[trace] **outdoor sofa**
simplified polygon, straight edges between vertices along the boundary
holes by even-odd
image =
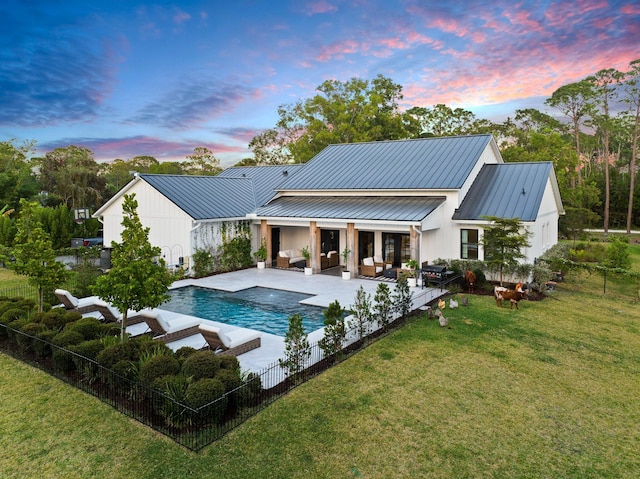
[[[300,262],[305,261],[304,257],[301,250],[296,249],[280,250],[277,257],[277,267],[282,268],[289,268]]]

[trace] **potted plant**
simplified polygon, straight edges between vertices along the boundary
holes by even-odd
[[[262,238],[260,248],[254,252],[254,257],[257,262],[257,269],[264,269],[266,265],[267,251],[266,242],[266,238]]]
[[[308,245],[307,247],[306,245],[302,250],[302,254],[305,259],[305,267],[304,269],[305,275],[312,275],[313,271],[311,266],[310,263],[311,256]]]
[[[408,279],[408,285],[411,287],[416,287],[417,285],[417,278],[416,274],[418,266],[418,261],[414,259],[410,259],[406,261],[406,264],[407,268],[411,271],[410,276]]]
[[[345,248],[341,253],[341,255],[343,259],[343,266],[342,279],[345,280],[349,280],[351,277],[351,275],[348,268],[348,257],[351,252],[351,250],[347,248]]]

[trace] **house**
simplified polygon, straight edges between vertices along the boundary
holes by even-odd
[[[558,219],[563,210],[552,164],[547,162],[505,164],[491,134],[466,136],[330,145],[305,164],[268,167],[229,168],[216,177],[186,177],[158,175],[139,175],[95,214],[104,221],[105,241],[119,239],[122,193],[136,191],[142,223],[151,228],[150,242],[162,247],[173,263],[177,255],[185,261],[196,249],[219,245],[221,225],[251,224],[255,248],[263,237],[267,242],[269,265],[281,250],[309,247],[311,255],[310,266],[316,271],[321,270],[321,256],[331,251],[349,250],[346,267],[355,275],[361,259],[376,255],[397,266],[409,259],[432,262],[436,259],[483,259],[481,239],[487,216],[519,218],[532,234],[531,245],[525,253],[529,263],[557,242]]]
[[[295,171],[295,166],[277,166],[257,167],[249,173],[241,169],[229,169],[217,176],[199,176],[139,174],[93,214],[103,223],[104,245],[110,245],[112,241],[120,242],[123,216],[122,205],[125,194],[134,194],[138,205],[137,211],[143,225],[149,228],[149,242],[161,248],[162,256],[169,266],[189,268],[194,252],[199,249],[214,251],[221,245],[223,234],[233,237],[251,231],[252,227],[246,215],[271,197],[276,186],[287,178],[288,171]]]

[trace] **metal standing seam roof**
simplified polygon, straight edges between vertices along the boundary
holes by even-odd
[[[231,167],[224,170],[216,177],[221,178],[250,178],[253,182],[257,206],[263,205],[269,201],[274,195],[279,185],[293,177],[304,165],[298,164],[293,165],[282,165]]]
[[[405,221],[416,222],[421,221],[446,200],[442,197],[340,197],[283,196],[262,207],[258,208],[256,212],[259,217],[317,218],[326,219],[378,220],[383,221]]]
[[[452,220],[482,220],[484,216],[492,216],[504,218],[518,218],[522,221],[529,222],[536,220],[548,179],[553,170],[552,162],[531,162],[522,163],[485,164],[476,178],[460,206],[453,215]]]
[[[492,135],[473,135],[471,136],[449,137],[330,145],[304,165],[304,168],[279,187],[280,191],[295,190],[354,190],[365,189],[378,190],[401,189],[456,189],[462,186],[485,149],[492,139]]]
[[[248,178],[225,178],[217,176],[160,175],[148,174],[139,174],[141,178],[184,211],[195,220],[244,217],[247,213],[256,210],[256,202],[252,180]]]

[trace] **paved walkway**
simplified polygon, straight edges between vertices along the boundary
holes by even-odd
[[[249,269],[210,276],[205,278],[180,280],[173,284],[172,289],[191,285],[229,291],[238,291],[256,286],[304,293],[312,296],[301,303],[325,307],[337,299],[343,307],[348,309],[352,306],[358,289],[361,287],[374,298],[379,281],[355,278],[346,281],[339,277],[321,274],[306,275],[302,272],[272,268],[263,269],[251,268]],[[280,358],[284,357],[284,337],[262,332],[261,347],[238,356],[242,370],[259,372],[272,365]],[[447,292],[436,288],[427,288],[423,289],[419,286],[413,289],[413,310],[430,302]],[[199,334],[169,345],[174,349],[187,345],[199,348],[205,345],[204,340]],[[310,333],[308,337],[310,344],[316,343],[323,336],[323,328]],[[236,328],[230,325],[204,320],[226,331]],[[393,293],[396,284],[390,283],[389,286]]]

